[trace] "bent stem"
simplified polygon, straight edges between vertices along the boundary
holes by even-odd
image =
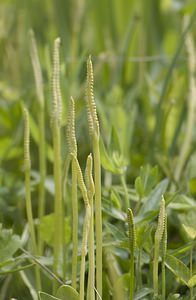
[[[89,203],[89,201],[86,187],[84,181],[81,169],[77,159],[75,156],[71,156],[74,161],[76,170],[77,170],[77,174],[78,184],[82,194],[85,206],[85,214],[83,228],[82,246],[81,249],[81,259],[80,278],[80,300],[84,300],[84,295],[85,275],[85,258],[87,253],[87,249],[89,230],[90,226],[91,210]]]

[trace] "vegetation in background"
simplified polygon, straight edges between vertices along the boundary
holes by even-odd
[[[196,227],[196,85],[195,43],[196,39],[196,6],[193,0],[104,1],[76,0],[39,1],[3,0],[0,4],[0,60],[1,64],[0,83],[0,224],[0,299],[78,300],[165,299],[193,300],[196,296],[196,253],[195,249]]]

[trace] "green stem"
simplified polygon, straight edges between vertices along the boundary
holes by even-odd
[[[86,206],[86,210],[83,227],[83,237],[82,241],[81,258],[80,276],[80,300],[84,300],[84,292],[85,274],[85,260],[87,252],[88,235],[89,233],[90,219],[91,209],[89,205],[84,205]]]
[[[77,190],[77,170],[76,172],[74,160],[72,160],[72,221],[72,242],[73,246],[72,255],[72,286],[75,290],[76,289],[77,273],[77,264],[78,244],[78,209]]]
[[[190,252],[190,279],[192,276],[192,268],[193,270],[192,262],[193,250],[191,247]],[[190,300],[193,300],[193,287],[191,287],[190,290]]]
[[[40,221],[43,216],[44,216],[45,212],[45,186],[46,170],[45,141],[45,117],[44,108],[40,108],[39,115],[39,157],[40,177],[39,192],[39,196],[38,215]],[[41,238],[41,232],[39,229],[38,234],[38,251],[39,255],[43,255],[43,242]]]
[[[101,200],[101,172],[100,155],[99,142],[99,138],[98,136],[94,131],[93,136],[93,149],[94,165],[94,169],[95,191],[95,217],[96,225],[95,223],[96,239],[96,284],[97,290],[100,296],[102,297],[102,221]]]
[[[89,265],[88,284],[88,288],[87,299],[90,300],[94,300],[95,298],[94,288],[95,280],[95,274],[94,269],[95,271],[94,251],[94,212],[93,197],[90,198],[92,199],[89,199],[91,210],[90,228],[89,233]]]
[[[165,261],[167,249],[167,215],[165,215],[165,225],[163,237],[162,242],[162,300],[165,300],[166,294],[166,290],[165,273]]]
[[[136,234],[134,220],[132,211],[129,207],[128,209],[127,215],[128,219],[128,223],[129,239],[130,260],[130,290],[129,292],[130,300],[133,300],[134,296],[135,282],[134,277],[135,279],[135,272],[134,261],[134,257],[136,245]]]
[[[162,300],[165,300],[165,291],[166,293],[165,286],[165,258],[162,258]]]
[[[25,172],[25,179],[26,197],[26,209],[28,222],[31,239],[32,247],[34,255],[35,254],[37,254],[37,248],[35,232],[34,224],[33,220],[32,205],[31,200],[30,181],[30,169],[27,169]],[[41,283],[40,272],[39,267],[36,266],[35,270],[36,278],[36,285],[38,290],[42,289],[41,288]]]
[[[142,249],[138,249],[138,253],[137,266],[137,286],[138,286],[137,290],[139,290],[141,288],[142,284],[141,269],[141,255]]]
[[[121,176],[121,181],[124,191],[125,196],[125,200],[126,210],[128,209],[129,205],[128,192],[126,182],[125,176],[123,173]]]
[[[55,213],[55,223],[56,233],[54,239],[54,262],[53,266],[54,272],[55,273],[57,274],[60,266],[62,250],[63,250],[63,215],[62,194],[62,186],[61,165],[61,140],[60,125],[58,124],[58,120],[54,120],[52,128],[53,134],[54,157],[54,172],[55,194],[55,205],[54,209]]]
[[[24,156],[25,176],[25,189],[26,205],[26,209],[27,217],[29,228],[32,246],[33,251],[36,256],[37,252],[37,247],[35,230],[34,225],[32,208],[31,193],[31,181],[30,176],[31,172],[31,168],[30,147],[30,140],[29,119],[29,115],[27,109],[24,108],[25,127],[24,134]],[[35,270],[36,276],[36,283],[37,289],[41,290],[41,284],[40,271],[38,267],[37,266]]]
[[[155,237],[154,253],[153,268],[153,282],[154,296],[155,298],[158,294],[158,268],[159,252],[159,239],[158,241]]]

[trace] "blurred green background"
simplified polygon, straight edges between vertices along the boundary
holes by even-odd
[[[122,168],[127,171],[126,176],[128,187],[132,187],[142,165],[150,164],[159,166],[160,176],[173,180],[173,172],[178,162],[179,153],[186,133],[187,111],[189,95],[189,75],[186,49],[184,45],[184,21],[185,15],[190,23],[189,30],[196,41],[195,0],[101,0],[97,1],[83,0],[0,0],[0,221],[5,227],[13,226],[15,231],[21,234],[26,223],[24,193],[23,150],[23,121],[21,103],[25,104],[30,110],[33,205],[36,209],[39,177],[38,166],[38,150],[37,103],[34,78],[29,51],[29,38],[28,34],[30,27],[34,30],[37,42],[43,75],[47,117],[46,122],[47,156],[47,212],[53,211],[52,150],[50,123],[51,97],[50,84],[53,41],[59,35],[62,41],[61,54],[61,86],[63,101],[63,116],[62,133],[63,139],[62,154],[64,158],[67,152],[65,133],[68,101],[71,95],[76,99],[76,114],[78,149],[79,160],[83,165],[90,150],[85,105],[86,58],[91,54],[95,73],[95,95],[101,127],[101,133],[106,149],[102,149],[102,163],[107,171]],[[194,130],[188,158],[180,180],[179,189],[195,197],[196,192],[196,131]],[[103,183],[107,186],[111,179],[106,171],[103,176]],[[119,177],[116,173],[113,177],[113,183],[120,183]],[[110,159],[104,154],[106,150]]]
[[[63,114],[63,131],[66,124],[67,102],[71,94],[76,100],[77,104],[77,133],[79,148],[79,157],[82,162],[89,152],[88,143],[84,143],[88,138],[84,101],[85,93],[86,59],[90,53],[94,64],[95,76],[95,94],[101,126],[102,136],[107,148],[112,148],[111,141],[112,130],[118,137],[120,148],[120,154],[121,163],[127,166],[128,183],[132,184],[139,171],[140,166],[147,163],[158,164],[164,175],[171,177],[183,138],[186,118],[188,87],[187,53],[184,46],[183,33],[183,21],[185,15],[192,19],[190,29],[195,40],[196,34],[196,25],[192,17],[195,7],[195,1],[150,0],[146,1],[131,0],[102,0],[98,1],[72,0],[41,1],[33,0],[24,1],[20,0],[0,0],[0,136],[0,177],[2,200],[1,219],[7,223],[9,219],[3,209],[7,209],[12,223],[15,204],[21,205],[17,198],[21,197],[23,182],[23,150],[22,146],[23,126],[21,107],[22,101],[30,109],[32,141],[31,145],[33,170],[38,170],[38,152],[37,147],[38,139],[36,113],[37,106],[34,80],[29,51],[29,43],[28,30],[33,27],[37,41],[44,80],[44,86],[47,115],[46,123],[47,133],[47,143],[51,145],[50,120],[50,106],[51,98],[50,93],[51,61],[53,42],[56,37],[60,35],[62,41],[61,54],[61,83],[64,107]],[[195,178],[194,161],[195,154],[193,150],[196,142],[196,135],[194,134],[190,152],[192,162],[186,174],[189,178]],[[51,149],[48,149],[48,175],[52,174],[51,162],[52,157]],[[62,156],[66,151],[66,145],[63,145]],[[10,208],[3,200],[5,197],[10,204]],[[35,185],[37,180],[35,171]],[[16,197],[9,197],[14,193]],[[185,184],[187,189],[187,180]]]

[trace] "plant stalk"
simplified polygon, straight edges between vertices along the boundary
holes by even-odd
[[[35,229],[34,225],[32,208],[31,193],[31,181],[30,177],[31,171],[30,147],[30,138],[29,119],[29,115],[27,109],[24,108],[25,127],[24,134],[24,157],[25,177],[25,188],[26,208],[27,218],[28,222],[31,240],[32,246],[33,251],[36,256],[37,253],[37,247]],[[36,283],[37,289],[41,290],[41,284],[40,271],[38,267],[36,266],[35,270],[36,276]]]
[[[74,160],[72,160],[72,221],[73,219],[72,226],[72,242],[73,246],[72,255],[72,286],[75,290],[76,289],[77,273],[77,265],[78,245],[78,208],[77,189],[77,172],[76,172]]]
[[[53,135],[54,155],[54,171],[55,193],[55,205],[54,209],[55,213],[55,221],[56,231],[54,243],[54,266],[53,264],[54,272],[57,274],[60,266],[62,250],[63,250],[63,215],[62,194],[62,186],[61,165],[61,138],[60,127],[57,122],[54,122],[52,128]]]
[[[102,296],[102,220],[101,199],[101,173],[100,154],[99,143],[99,139],[96,133],[94,133],[93,136],[93,148],[94,166],[94,170],[95,190],[95,218],[96,246],[96,284],[97,290],[100,296]]]

